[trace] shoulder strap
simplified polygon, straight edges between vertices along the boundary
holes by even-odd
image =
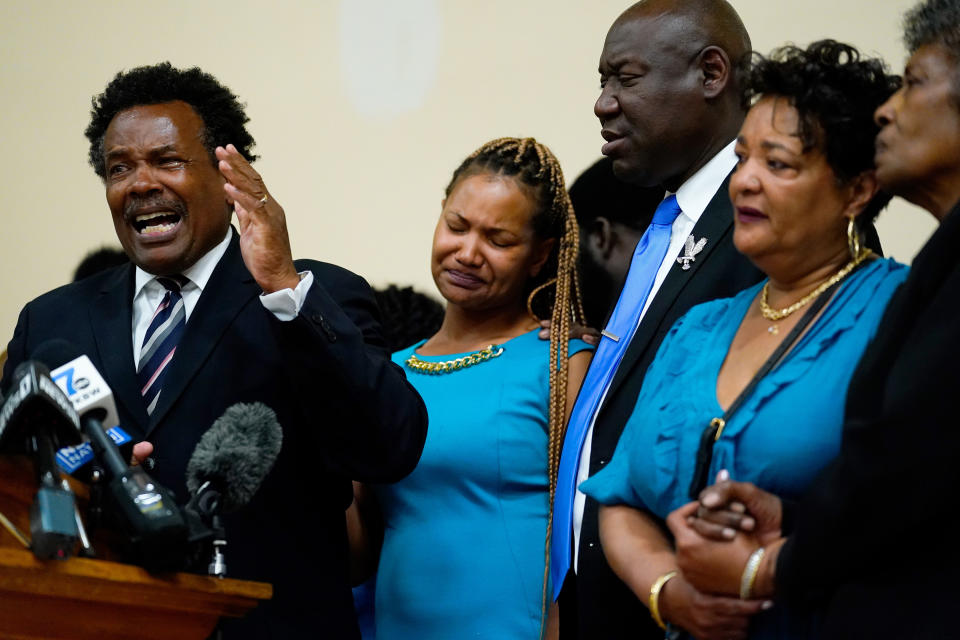
[[[818,297],[794,327],[782,341],[720,418],[714,418],[703,431],[698,449],[694,473],[689,490],[690,499],[696,500],[709,481],[708,474],[712,462],[713,446],[720,435],[726,423],[741,406],[752,394],[758,384],[777,364],[806,328],[832,297],[838,287],[860,268],[862,262],[845,278],[833,284]]]
[[[725,412],[722,419],[726,422],[740,407],[743,403],[752,393],[761,380],[772,370],[811,322],[816,315],[820,312],[831,297],[840,283],[839,281],[830,287],[819,296],[778,346],[728,408]]]

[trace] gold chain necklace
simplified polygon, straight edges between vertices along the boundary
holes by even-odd
[[[761,291],[760,306],[762,316],[766,319],[775,322],[787,317],[809,303],[833,285],[841,280],[874,252],[868,249],[864,249],[858,255],[840,270],[798,301],[786,307],[779,309],[772,309],[768,303],[768,297],[770,282],[765,283]],[[777,323],[768,328],[769,333],[776,335],[779,330]]]
[[[501,355],[504,351],[504,346],[492,344],[476,352],[451,360],[439,362],[431,362],[420,360],[414,352],[405,362],[406,366],[416,372],[435,375],[454,372],[476,365]]]

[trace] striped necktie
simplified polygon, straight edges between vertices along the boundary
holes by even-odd
[[[138,379],[148,414],[152,414],[156,406],[166,372],[184,330],[186,321],[184,304],[181,294],[181,287],[190,281],[186,278],[180,275],[168,277],[156,277],[157,282],[164,286],[166,292],[153,317],[144,337],[138,364]]]

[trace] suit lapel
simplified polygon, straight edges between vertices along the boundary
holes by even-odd
[[[101,373],[112,391],[116,402],[122,405],[128,415],[133,417],[136,425],[123,425],[137,428],[142,434],[146,433],[148,418],[137,383],[132,346],[132,308],[134,269],[132,265],[118,270],[116,276],[106,281],[95,304],[90,306],[89,311],[92,330],[96,340],[97,352],[102,368]]]
[[[684,270],[681,264],[675,261],[646,312],[618,368],[607,394],[609,398],[615,393],[639,359],[647,350],[653,337],[657,334],[669,312],[686,286],[690,283],[731,230],[733,225],[732,206],[729,200],[728,189],[729,175],[713,197],[697,222],[691,234],[698,241],[702,238],[707,238],[706,243],[694,261],[689,261],[689,269]]]
[[[237,234],[231,230],[232,238],[228,248],[210,278],[188,320],[183,336],[171,361],[157,405],[150,417],[148,434],[161,422],[168,411],[187,388],[191,380],[202,366],[221,337],[244,306],[262,292],[242,262]]]

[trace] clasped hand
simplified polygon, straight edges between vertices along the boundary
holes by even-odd
[[[677,563],[687,580],[700,591],[739,596],[743,572],[750,555],[759,547],[778,547],[781,543],[782,506],[778,497],[762,490],[751,484],[732,482],[724,471],[717,478],[717,483],[705,489],[697,501],[689,503],[672,512],[667,519],[667,524],[675,538]],[[754,588],[753,597],[768,597],[773,594],[765,588]]]

